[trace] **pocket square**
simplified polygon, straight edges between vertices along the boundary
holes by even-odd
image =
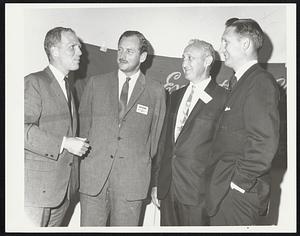
[[[230,107],[226,107],[225,110],[226,111],[228,111],[232,109]]]

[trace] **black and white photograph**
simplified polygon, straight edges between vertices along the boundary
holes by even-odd
[[[296,4],[290,3],[142,3],[13,3],[5,3],[5,114],[6,118],[5,179],[5,232],[237,232],[296,232],[296,51]]]

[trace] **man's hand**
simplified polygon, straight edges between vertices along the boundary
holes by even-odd
[[[64,143],[64,148],[69,152],[75,155],[80,156],[84,155],[89,149],[90,145],[88,143],[86,138],[72,137],[66,137]]]
[[[151,196],[153,204],[157,207],[160,208],[160,200],[158,200],[157,195],[157,187],[153,187],[151,191]]]

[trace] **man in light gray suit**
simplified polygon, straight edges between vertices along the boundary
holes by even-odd
[[[67,76],[69,72],[78,69],[81,54],[80,43],[74,31],[70,28],[56,27],[48,32],[45,37],[44,46],[50,65],[43,70],[29,75],[25,77],[25,105],[24,109],[25,115],[24,119],[25,173],[25,197],[24,202],[25,208],[25,212],[34,226],[60,226],[62,222],[70,201],[72,195],[78,187],[78,156],[84,155],[90,145],[83,139],[76,137],[76,130],[77,124],[76,109],[73,102],[74,100],[69,85]]]
[[[108,215],[111,226],[138,226],[142,202],[146,198],[149,186],[152,159],[156,153],[165,113],[165,92],[163,86],[150,77],[146,77],[140,71],[140,66],[146,59],[148,51],[148,42],[140,32],[134,31],[126,31],[121,36],[118,43],[118,62],[119,70],[108,74],[90,77],[82,96],[79,110],[80,120],[80,135],[90,140],[91,152],[82,160],[80,168],[80,184],[81,226],[106,226]]]

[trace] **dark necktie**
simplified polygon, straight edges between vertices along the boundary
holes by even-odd
[[[72,114],[71,101],[72,99],[70,86],[69,82],[68,77],[65,77],[64,79],[65,83],[65,87],[67,95],[68,104],[69,110],[71,117],[71,122],[72,120]]]
[[[131,78],[129,77],[127,77],[126,80],[123,85],[121,92],[119,103],[119,121],[120,123],[125,113],[127,105],[128,96],[129,82]]]
[[[237,79],[235,75],[234,74],[230,80],[229,85],[229,89],[232,90],[236,84],[237,83]]]

